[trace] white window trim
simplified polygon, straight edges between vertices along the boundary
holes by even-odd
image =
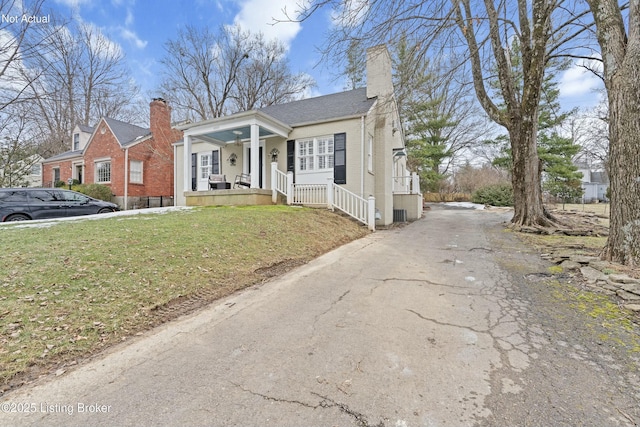
[[[103,184],[109,184],[111,183],[111,179],[108,180],[110,181],[99,181],[98,166],[98,164],[103,163],[109,163],[110,166],[109,169],[110,172],[109,177],[110,179],[112,173],[111,166],[112,165],[111,158],[103,158],[99,159],[95,159],[94,162],[94,183]]]
[[[130,183],[137,184],[143,184],[144,182],[144,166],[143,161],[139,160],[130,160],[129,171],[130,175],[129,177]],[[133,177],[134,172],[137,174],[137,170],[135,172],[133,166],[134,163],[140,165],[139,172],[140,179],[135,181],[134,176]]]
[[[208,180],[209,176],[212,172],[213,160],[211,152],[205,153],[200,153],[198,164],[198,174],[199,180]],[[205,158],[208,158],[208,163],[205,167],[202,163]]]
[[[334,169],[335,159],[335,145],[333,133],[328,135],[324,135],[305,138],[300,138],[295,140],[295,150],[296,172],[302,174],[312,174],[332,171]],[[301,160],[303,156],[300,153],[300,144],[303,142],[308,142],[311,141],[313,153],[310,155],[305,155],[304,158],[311,158],[313,162],[313,169],[301,170]],[[331,151],[327,153],[319,153],[319,140],[329,139],[333,142]],[[330,167],[326,167],[321,169],[318,167],[320,163],[320,158],[320,157],[329,156],[334,157]]]

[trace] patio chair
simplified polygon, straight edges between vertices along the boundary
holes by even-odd
[[[226,188],[226,176],[222,174],[210,174],[208,180],[210,190],[211,189],[222,189]]]
[[[250,174],[245,174],[243,173],[239,175],[236,175],[234,184],[234,188],[243,187],[250,188],[251,186],[251,178]]]

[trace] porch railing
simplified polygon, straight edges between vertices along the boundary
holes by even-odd
[[[357,195],[334,183],[333,179],[329,179],[327,184],[294,184],[293,173],[289,172],[285,174],[277,169],[277,163],[272,163],[272,173],[271,177],[272,187],[272,202],[277,203],[278,192],[286,196],[287,204],[308,205],[324,205],[332,210],[336,208],[366,225],[371,231],[375,230],[375,199],[372,195],[367,199]]]
[[[293,204],[308,205],[327,205],[327,184],[293,184]]]
[[[419,194],[420,190],[419,177],[417,173],[413,172],[411,175],[403,176],[399,176],[393,177],[393,185],[392,189],[393,193],[400,194]]]

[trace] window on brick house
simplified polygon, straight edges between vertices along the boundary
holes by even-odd
[[[95,163],[95,183],[107,183],[111,182],[111,161],[101,161]]]
[[[143,161],[131,160],[130,163],[130,183],[136,183],[143,184]]]

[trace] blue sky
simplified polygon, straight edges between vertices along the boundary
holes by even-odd
[[[141,87],[143,96],[151,97],[160,95],[154,90],[159,86],[160,66],[159,61],[164,55],[163,45],[169,39],[175,39],[178,30],[188,24],[216,28],[221,25],[238,24],[244,29],[254,32],[261,31],[268,37],[276,38],[288,47],[288,59],[294,73],[304,72],[312,76],[318,85],[305,96],[314,96],[343,91],[343,80],[336,80],[336,75],[327,64],[321,63],[318,49],[332,23],[331,10],[319,10],[307,21],[300,23],[283,22],[273,25],[273,18],[284,18],[283,9],[294,12],[298,9],[298,3],[311,0],[156,0],[46,0],[45,7],[50,7],[67,16],[73,16],[83,22],[96,26],[114,43],[122,49],[137,84]],[[600,96],[593,90],[603,86],[600,80],[580,67],[574,65],[560,76],[560,101],[565,109],[577,107],[587,108],[597,104]]]
[[[335,76],[328,72],[324,64],[318,65],[320,58],[317,48],[322,42],[324,35],[331,24],[330,12],[321,11],[303,23],[279,23],[272,26],[273,18],[285,19],[282,10],[295,11],[300,0],[215,0],[175,1],[161,0],[155,1],[139,0],[49,0],[47,5],[68,16],[72,16],[97,27],[124,51],[127,62],[137,83],[142,89],[144,94],[154,95],[153,90],[159,85],[160,61],[164,54],[163,46],[166,40],[175,39],[178,30],[188,24],[217,28],[221,25],[238,23],[244,29],[254,32],[261,31],[267,36],[277,38],[288,47],[288,57],[292,71],[308,73],[315,79],[318,85],[307,97],[343,90],[342,81],[336,81]]]

